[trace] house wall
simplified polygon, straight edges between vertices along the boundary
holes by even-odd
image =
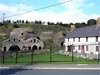
[[[79,38],[66,38],[65,40],[65,44],[64,42],[65,46],[65,51],[68,51],[68,46],[73,44],[74,45],[75,45],[74,49],[74,53],[76,50],[78,53],[82,53],[82,45],[84,48],[83,52],[86,53],[91,53],[98,54],[98,51],[96,51],[96,46],[97,46],[99,45],[97,43],[99,42],[96,42],[96,37],[88,37],[88,42],[86,41],[86,37],[82,37],[84,38],[80,38],[80,42],[79,43]],[[97,44],[97,45],[87,45],[89,44]],[[100,41],[100,37],[98,37],[98,41]],[[79,47],[80,45],[80,49]],[[75,39],[75,40],[74,41],[74,39]],[[87,46],[88,46],[88,47],[87,48]],[[87,49],[88,49],[88,50],[87,51]]]

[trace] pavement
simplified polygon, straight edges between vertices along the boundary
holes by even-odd
[[[100,64],[30,64],[28,65],[0,65],[0,69],[60,69],[73,70],[100,70]]]

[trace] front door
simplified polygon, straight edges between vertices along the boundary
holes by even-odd
[[[73,51],[71,49],[71,45],[69,45],[68,48],[68,52],[69,52]]]
[[[84,53],[84,45],[82,45],[81,48],[81,52]]]

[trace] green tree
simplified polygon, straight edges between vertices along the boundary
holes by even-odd
[[[42,21],[38,21],[38,24],[42,24]]]
[[[3,26],[3,24],[4,23],[0,22],[0,26]]]
[[[24,20],[22,20],[22,24],[24,24]]]
[[[87,25],[95,25],[96,24],[96,20],[94,19],[90,19],[87,21]]]
[[[30,23],[28,22],[30,21],[26,20],[26,24]]]
[[[34,23],[37,24],[38,24],[38,21],[36,19]]]
[[[13,22],[13,27],[15,28],[19,28],[18,24],[15,22]]]

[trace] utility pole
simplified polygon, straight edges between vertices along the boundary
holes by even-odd
[[[5,17],[5,13],[3,13],[3,23],[4,25]]]

